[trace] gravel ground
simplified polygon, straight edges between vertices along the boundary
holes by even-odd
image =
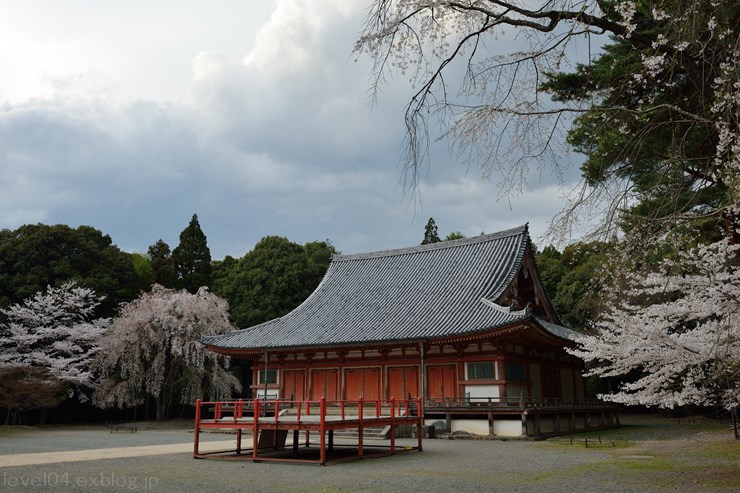
[[[735,444],[724,426],[668,424],[636,424],[598,434],[616,439],[616,444],[585,448],[579,440],[572,446],[566,438],[546,441],[425,440],[423,453],[410,452],[387,457],[322,466],[305,464],[255,463],[248,461],[196,460],[186,453],[21,467],[0,467],[0,492],[105,492],[142,491],[175,492],[392,492],[423,493],[446,492],[544,492],[567,493],[600,491],[613,492],[713,492],[740,491],[740,444]],[[0,454],[192,442],[192,433],[187,430],[143,430],[133,434],[114,433],[94,428],[38,430],[0,435]],[[202,434],[202,440],[225,440],[225,434]],[[411,440],[397,440],[399,446],[416,444]]]

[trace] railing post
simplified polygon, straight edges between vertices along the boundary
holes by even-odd
[[[364,408],[363,399],[361,396],[358,401],[358,418],[359,422],[358,427],[358,436],[359,434],[358,443],[358,455],[359,459],[363,459],[363,437],[364,429],[363,416]]]
[[[199,452],[199,432],[200,428],[199,425],[200,421],[201,401],[202,400],[198,399],[196,401],[195,417],[194,434],[194,443],[193,458],[197,457]]]

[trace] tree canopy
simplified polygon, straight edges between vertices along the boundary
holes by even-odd
[[[214,282],[214,292],[223,297],[229,301],[232,319],[238,327],[249,327],[286,314],[301,303],[312,293],[323,277],[330,262],[332,253],[337,253],[329,241],[311,242],[303,246],[278,236],[269,236],[260,240],[251,251],[238,260],[228,257],[216,268],[218,276]]]
[[[38,224],[24,226],[12,231],[7,229],[0,231],[0,306],[8,306],[14,303],[19,303],[50,286],[59,286],[68,281],[75,280],[104,297],[98,309],[102,315],[111,316],[120,302],[131,300],[138,294],[140,283],[131,255],[122,251],[113,244],[110,237],[89,226],[74,228],[64,225],[48,225]]]
[[[564,324],[582,332],[591,332],[604,307],[603,298],[610,287],[613,276],[609,272],[614,268],[612,262],[617,245],[595,241],[574,243],[565,247],[562,253],[550,245],[535,255],[542,282],[555,310]]]
[[[160,239],[148,248],[147,255],[154,273],[154,282],[168,288],[175,288],[177,284],[177,273],[175,265],[175,261],[172,255],[169,245],[161,239]]]

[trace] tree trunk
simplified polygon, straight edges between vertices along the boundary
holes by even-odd
[[[165,406],[164,399],[161,393],[156,397],[155,401],[156,411],[156,415],[155,420],[157,421],[161,421],[164,413],[164,408]]]
[[[731,410],[731,414],[733,423],[734,437],[736,440],[740,440],[740,434],[738,428],[738,408],[737,406]]]

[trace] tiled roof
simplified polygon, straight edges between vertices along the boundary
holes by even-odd
[[[250,328],[202,338],[205,344],[214,348],[235,349],[267,349],[367,344],[391,341],[430,339],[469,334],[511,324],[529,318],[527,314],[497,310],[483,303],[481,299],[496,300],[511,282],[520,267],[529,238],[526,225],[498,233],[401,249],[360,254],[335,256],[323,280],[313,293],[298,307],[284,316]],[[560,326],[540,323],[541,327],[556,336],[563,337]]]

